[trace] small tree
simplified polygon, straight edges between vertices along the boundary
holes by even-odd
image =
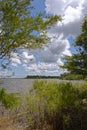
[[[66,69],[72,74],[79,74],[85,76],[87,75],[87,17],[85,17],[83,22],[81,30],[81,34],[76,38],[75,46],[77,50],[77,54],[73,54],[70,58],[70,56],[65,57],[65,64],[61,67],[65,69]]]

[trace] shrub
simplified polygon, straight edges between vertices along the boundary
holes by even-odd
[[[11,93],[13,94],[9,93],[11,94],[6,93],[6,90],[3,88],[1,88],[0,91],[0,100],[2,104],[2,106],[3,104],[5,108],[13,108],[17,107],[17,106],[19,103],[19,99],[16,94]]]
[[[87,85],[86,83],[84,88],[82,84],[80,87],[74,85],[70,83],[59,83],[53,82],[39,81],[35,81],[33,87],[30,89],[29,94],[27,94],[25,99],[26,103],[25,102],[26,109],[28,112],[28,116],[27,114],[29,121],[29,128],[34,129],[42,130],[47,129],[48,125],[49,127],[49,129],[48,130],[52,129],[55,130],[71,130],[75,129],[75,130],[79,128],[79,130],[83,130],[81,126],[80,124],[79,126],[78,121],[81,125],[82,119],[84,109],[84,105],[83,100],[87,98]],[[84,117],[87,117],[87,114],[85,114]],[[75,127],[74,128],[74,123],[76,123]],[[86,124],[84,124],[86,128],[87,128]],[[74,118],[76,117],[76,119]],[[73,124],[73,128],[72,126]],[[75,119],[75,122],[74,120]]]
[[[65,73],[60,75],[60,79],[69,80],[82,80],[86,77],[82,76],[84,75],[76,74]]]

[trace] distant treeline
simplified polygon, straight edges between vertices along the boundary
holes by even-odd
[[[54,78],[59,78],[59,76],[45,76],[35,75],[31,76],[29,75],[24,78],[34,79],[32,78],[37,79],[49,79],[51,78],[56,79]]]

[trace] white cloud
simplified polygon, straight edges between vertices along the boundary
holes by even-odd
[[[26,63],[30,63],[28,64],[33,63],[31,64],[35,63],[35,58],[33,54],[29,54],[29,52],[28,51],[24,51],[21,55],[22,59],[22,62]]]
[[[63,55],[65,54],[66,55],[71,55],[70,51],[69,50],[70,47],[69,42],[68,40],[63,38],[63,34],[57,35],[56,33],[55,37],[54,35],[51,41],[51,45],[49,42],[49,49],[52,53],[52,54],[57,56],[57,58],[59,58]],[[52,32],[50,35],[52,36]],[[67,53],[66,54],[66,52],[67,52]]]
[[[49,9],[49,13],[54,14],[61,15],[63,19],[62,23],[59,24],[59,23],[54,27],[50,30],[53,34],[56,33],[61,34],[59,33],[63,33],[64,37],[67,38],[71,33],[74,36],[78,35],[80,31],[80,27],[84,16],[87,12],[87,1],[85,0],[64,0],[66,1],[60,0],[55,0],[50,1],[51,0],[46,0],[45,4],[46,3],[47,4],[46,9],[47,12],[48,8],[48,4],[50,8]],[[58,7],[59,3],[61,3],[61,5],[64,1],[65,4],[63,4],[62,8],[59,12],[60,7],[59,9]],[[56,3],[56,7],[54,6]],[[52,2],[52,1],[53,1],[53,5]]]
[[[0,78],[9,77],[11,77],[13,74],[13,72],[9,70],[5,69],[4,70],[0,70]]]
[[[53,64],[45,63],[38,63],[40,64],[36,64],[26,65],[25,63],[24,67],[26,70],[28,75],[36,75],[34,74],[39,75],[59,75],[61,72],[57,65],[58,64],[51,63]]]
[[[21,62],[17,53],[12,53],[11,56],[11,62],[12,66],[18,66],[16,65],[21,64]]]
[[[28,50],[24,50],[21,54],[19,59],[18,55],[15,53],[13,54],[12,61],[12,65],[17,66],[17,64],[21,64],[22,61],[23,66],[28,74],[32,74],[51,75],[57,75],[61,73],[62,71],[59,67],[59,65],[62,65],[63,63],[61,59],[62,56],[67,55],[71,55],[70,48],[70,44],[68,40],[66,39],[68,39],[70,35],[75,38],[80,32],[81,31],[80,29],[83,18],[87,12],[87,0],[45,0],[45,9],[47,13],[50,13],[54,15],[62,15],[60,16],[64,19],[63,20],[62,22],[59,22],[53,27],[49,30],[48,31],[48,35],[51,39],[49,43],[48,42],[46,46],[44,46],[44,49],[39,49],[33,50],[33,49],[29,51]]]
[[[73,8],[72,6],[68,6],[66,9],[64,14],[65,14],[63,18],[64,19],[63,23],[64,21],[64,24],[68,24],[70,22],[74,22],[76,20],[80,19],[82,11],[81,13],[81,10],[78,8]]]
[[[28,52],[23,52],[22,54],[23,58],[31,60],[35,59],[34,58],[34,56],[33,55],[29,55]]]
[[[46,0],[45,2],[46,8],[47,9],[45,9],[47,13],[50,13],[54,15],[58,14],[62,14],[64,10],[65,6],[65,3],[67,3],[63,0]]]
[[[31,50],[30,53],[31,53],[35,56],[37,56],[35,58],[38,64],[41,63],[49,64],[53,64],[54,63],[58,65],[58,62],[60,58],[64,55],[71,55],[71,54],[69,50],[70,46],[68,40],[67,39],[63,39],[63,35],[62,33],[59,37],[57,34],[54,38],[54,34],[52,37],[52,34],[49,34],[50,37],[51,35],[51,42],[47,44],[48,45],[43,48],[45,49],[41,49]]]
[[[12,53],[11,56],[12,56],[11,59],[11,64],[12,66],[16,66],[16,68],[18,64],[24,64],[24,63],[28,64],[32,63],[31,64],[35,63],[35,58],[33,54],[29,54],[28,50],[24,50],[21,54],[17,53]]]

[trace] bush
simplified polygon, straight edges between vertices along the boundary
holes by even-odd
[[[7,94],[5,89],[3,88],[1,88],[0,91],[0,101],[2,104],[2,106],[3,104],[5,108],[13,108],[17,107],[17,106],[19,103],[19,99],[16,94],[10,94],[12,93],[8,94]]]
[[[73,85],[70,83],[59,83],[53,82],[39,81],[35,81],[33,87],[30,89],[29,94],[26,95],[25,102],[26,100],[25,104],[26,108],[25,108],[28,112],[29,128],[30,129],[35,129],[42,130],[46,129],[51,130],[49,129],[56,130],[75,130],[79,129],[80,130],[86,130],[87,128],[87,121],[83,122],[82,116],[84,119],[84,121],[87,117],[87,109],[84,109],[86,104],[86,102],[85,101],[85,105],[83,101],[87,99],[87,85],[86,83],[84,88],[82,84],[80,87]],[[85,126],[85,129],[83,129],[83,126]],[[84,116],[84,112],[85,110],[85,114]],[[83,124],[80,123],[84,122],[83,123]]]
[[[83,75],[75,74],[65,73],[60,75],[60,79],[69,80],[83,80],[84,78],[84,76]]]

